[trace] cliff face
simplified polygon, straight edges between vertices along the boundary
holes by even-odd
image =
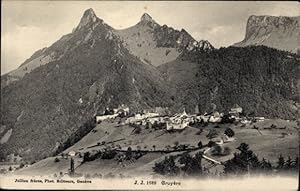
[[[252,45],[263,45],[278,49],[283,50],[294,52],[299,51],[300,47],[300,16],[296,17],[286,17],[282,16],[278,17],[274,16],[253,16],[255,15],[249,17],[247,24],[245,37],[243,41],[234,44],[234,46],[242,47]]]

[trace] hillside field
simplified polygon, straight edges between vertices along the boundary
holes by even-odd
[[[159,151],[164,151],[169,144],[172,148],[177,141],[179,145],[184,144],[188,145],[188,148],[193,149],[188,151],[191,155],[201,150],[208,150],[205,148],[201,149],[197,149],[198,142],[201,141],[203,145],[207,144],[209,140],[206,136],[210,129],[217,129],[220,138],[223,134],[225,129],[229,127],[233,129],[235,133],[235,140],[229,143],[225,143],[220,147],[229,147],[231,151],[229,155],[220,157],[212,155],[210,151],[206,152],[206,155],[218,161],[225,161],[233,157],[233,153],[238,151],[236,148],[243,142],[248,144],[250,148],[257,155],[259,159],[265,158],[275,165],[280,154],[285,158],[290,157],[295,158],[299,152],[299,130],[295,121],[290,121],[277,119],[267,120],[247,125],[237,124],[210,124],[205,127],[200,127],[204,131],[199,135],[199,128],[192,127],[188,127],[181,132],[168,132],[164,129],[155,130],[142,128],[142,131],[138,134],[133,133],[134,128],[127,125],[118,126],[117,122],[103,122],[99,124],[88,134],[73,146],[64,151],[64,154],[74,150],[83,153],[88,151],[93,152],[100,150],[109,145],[112,149],[116,148],[126,151],[129,146],[133,150],[137,150],[139,146],[143,150],[149,152],[136,160],[132,161],[126,161],[121,164],[115,159],[98,159],[81,164],[82,158],[75,156],[75,171],[84,175],[88,174],[92,175],[97,173],[105,176],[111,174],[117,176],[156,176],[152,169],[155,163],[161,161],[168,155],[179,155],[185,151],[179,151],[167,153]],[[30,175],[50,175],[59,174],[60,172],[67,173],[70,165],[70,158],[63,159],[58,155],[59,162],[54,162],[55,157],[46,158],[28,167],[14,172],[15,174]],[[207,167],[212,164],[203,158],[203,165]],[[222,164],[212,168],[213,173],[217,167],[222,172]],[[273,124],[276,125],[278,129],[263,129],[268,128]],[[96,145],[105,141],[104,145]],[[254,124],[259,130],[253,129]],[[121,140],[114,143],[108,143],[117,140]],[[278,128],[286,127],[284,130]],[[214,127],[218,125],[219,129]]]

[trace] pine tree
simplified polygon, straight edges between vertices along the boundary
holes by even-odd
[[[285,162],[284,158],[283,158],[281,154],[278,158],[277,166],[277,170],[278,169],[280,170],[283,169]]]
[[[290,157],[290,155],[286,161],[285,160],[284,167],[285,170],[290,170],[292,166],[292,161]]]
[[[267,162],[265,158],[263,158],[260,164],[260,169],[263,171],[267,171],[272,170],[272,166],[268,160]]]
[[[224,172],[227,174],[233,173],[236,174],[243,174],[247,173],[254,172],[260,169],[261,165],[257,157],[253,152],[252,150],[249,150],[249,148],[248,144],[244,143],[241,143],[239,147],[237,149],[241,152],[239,153],[234,153],[234,157],[224,163]]]

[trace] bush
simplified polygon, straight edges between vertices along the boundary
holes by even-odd
[[[224,155],[225,156],[230,154],[231,150],[229,147],[224,147],[224,149],[222,155]]]
[[[212,155],[217,156],[223,155],[222,154],[222,150],[221,146],[217,145],[213,146],[211,151]]]
[[[207,147],[212,147],[216,145],[216,143],[212,141],[209,141],[207,145]]]
[[[56,157],[54,160],[55,163],[59,162],[60,160]]]
[[[181,168],[181,170],[185,173],[183,174],[190,175],[200,175],[202,174],[201,159],[201,155],[199,158],[197,154],[195,157],[191,157],[189,154],[185,153],[186,154],[183,154],[179,160],[179,163],[183,165]]]
[[[102,154],[101,158],[104,159],[113,159],[116,155],[117,153],[115,151],[109,150],[108,151],[104,151]],[[97,158],[98,158],[97,156],[94,160]]]
[[[23,168],[25,166],[24,163],[21,163],[19,167],[19,168]]]
[[[212,139],[218,136],[218,132],[214,129],[211,129],[207,135],[205,136],[209,139]]]
[[[229,137],[233,137],[235,134],[235,133],[231,128],[227,128],[224,133],[226,135]]]
[[[137,126],[134,131],[135,134],[140,134],[142,129],[141,128],[140,126]]]
[[[198,148],[202,148],[203,146],[202,142],[200,140],[198,143]]]
[[[172,156],[167,157],[162,161],[154,164],[156,165],[153,167],[153,171],[156,173],[163,175],[170,176],[174,176],[178,175],[180,170],[178,166],[176,166],[174,158],[174,156],[170,155]]]
[[[132,148],[130,147],[129,146],[125,154],[126,156],[126,160],[130,160],[132,157]]]

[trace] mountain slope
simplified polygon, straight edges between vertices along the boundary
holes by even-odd
[[[263,45],[279,49],[293,52],[297,52],[300,48],[300,16],[296,17],[287,17],[279,16],[281,17],[269,16],[253,16],[255,15],[249,17],[247,24],[246,30],[246,34],[244,40],[240,42],[233,45],[233,46],[237,46],[242,47],[252,45]]]
[[[159,68],[162,72],[172,88],[172,94],[175,95],[175,107],[180,108],[185,107],[187,111],[193,112],[197,103],[201,113],[208,112],[215,106],[217,111],[226,112],[236,103],[241,106],[246,114],[274,118],[287,118],[291,119],[300,117],[299,108],[300,99],[299,95],[300,85],[300,57],[296,55],[262,46],[257,47],[247,47],[243,48],[235,47],[223,48],[206,53],[187,53],[174,61],[160,66]]]
[[[165,25],[161,26],[146,13],[144,13],[140,20],[136,25],[126,29],[120,30],[115,30],[114,33],[119,36],[122,40],[125,47],[134,55],[141,59],[144,63],[153,65],[158,66],[167,62],[174,60],[181,54],[183,50],[187,49],[192,50],[190,49],[198,48],[198,42],[189,34],[183,29],[179,31]],[[209,49],[214,47],[205,47]]]
[[[165,95],[168,90],[156,68],[143,63],[124,48],[118,37],[112,33],[112,29],[101,20],[96,17],[92,10],[86,10],[78,26],[72,33],[65,36],[45,51],[60,50],[63,56],[56,60],[51,61],[34,69],[20,80],[13,82],[2,88],[1,95],[1,136],[11,128],[12,134],[7,142],[0,145],[1,157],[14,152],[21,155],[27,159],[33,160],[42,158],[54,152],[58,145],[63,142],[84,123],[91,120],[95,114],[103,112],[106,106],[115,107],[123,103],[127,104],[134,111],[144,108],[170,104],[170,99]]]

